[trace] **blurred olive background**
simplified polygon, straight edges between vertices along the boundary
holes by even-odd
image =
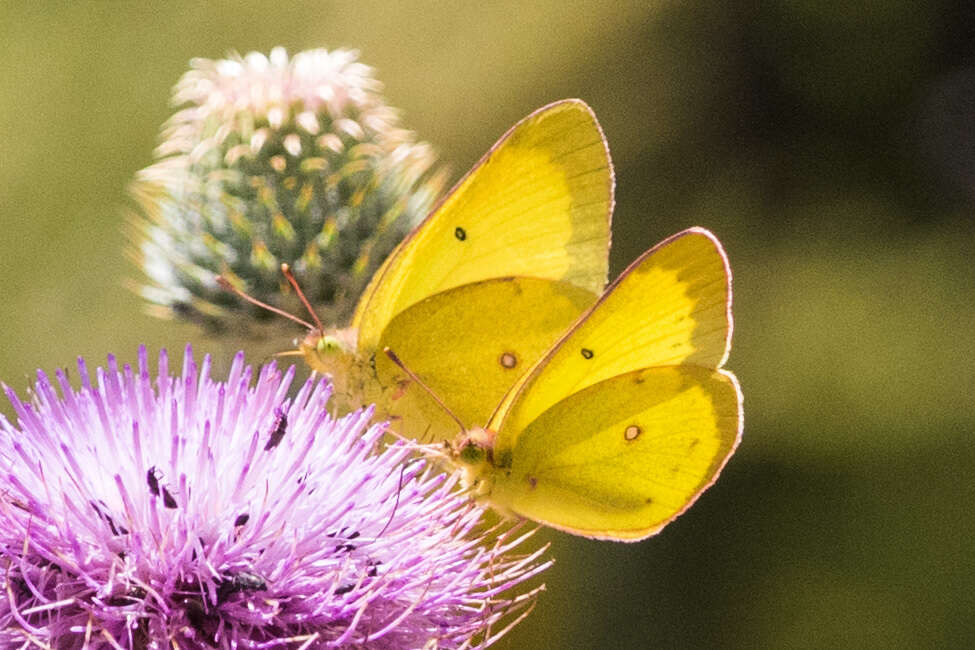
[[[549,535],[558,564],[546,574],[547,589],[534,613],[501,647],[960,647],[974,643],[975,419],[975,231],[975,17],[967,3],[884,0],[850,3],[793,0],[765,3],[589,3],[548,0],[533,3],[171,2],[163,3],[0,3],[0,365],[0,379],[23,391],[37,367],[50,370],[84,354],[94,363],[111,351],[130,362],[138,344],[221,350],[192,327],[152,319],[121,282],[140,275],[123,257],[125,188],[135,171],[147,165],[175,83],[193,56],[220,58],[230,51],[355,47],[386,84],[388,101],[404,110],[405,124],[436,146],[457,177],[510,125],[542,104],[571,95],[590,102],[606,130],[618,174],[613,272],[658,240],[691,224],[709,227],[724,241],[735,273],[735,342],[729,366],[741,379],[747,408],[744,441],[719,481],[692,509],[657,537],[632,546]]]

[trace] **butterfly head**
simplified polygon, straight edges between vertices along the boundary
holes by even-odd
[[[309,331],[305,337],[298,345],[298,350],[312,370],[328,375],[334,374],[335,370],[343,365],[344,359],[355,355],[355,331],[349,329],[324,331],[316,328]]]
[[[448,443],[450,456],[454,462],[464,473],[464,483],[478,490],[486,488],[486,481],[493,473],[493,448],[495,435],[493,431],[478,427],[474,427],[463,432],[452,442]]]
[[[356,358],[356,341],[355,331],[351,328],[335,330],[321,330],[316,328],[311,330],[298,345],[298,350],[310,368],[320,373],[333,377],[337,374],[342,373]]]

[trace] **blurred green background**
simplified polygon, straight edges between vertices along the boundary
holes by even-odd
[[[404,110],[404,123],[436,146],[457,177],[510,125],[547,101],[573,96],[590,102],[606,130],[618,174],[613,272],[656,241],[691,224],[711,228],[726,245],[735,274],[735,342],[729,366],[741,379],[747,408],[744,441],[717,484],[691,510],[657,537],[632,546],[549,535],[557,561],[535,612],[501,647],[961,647],[975,643],[974,509],[975,243],[975,17],[965,2],[881,0],[853,3],[788,0],[772,3],[590,3],[547,0],[533,3],[171,2],[165,3],[0,3],[0,323],[0,378],[21,391],[37,369],[71,365],[78,354],[100,362],[109,351],[131,361],[140,342],[179,350],[190,339],[199,351],[221,349],[193,328],[151,319],[121,280],[140,276],[123,256],[125,188],[135,171],[147,165],[175,83],[193,56],[220,58],[230,51],[355,47],[386,84],[388,101]]]

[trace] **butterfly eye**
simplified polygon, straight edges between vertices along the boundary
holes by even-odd
[[[486,459],[486,452],[484,448],[472,442],[469,442],[462,447],[459,454],[459,458],[464,464],[473,465],[477,465],[483,463]]]
[[[341,349],[341,345],[337,338],[326,335],[319,338],[316,344],[316,351],[321,354],[329,354],[337,352]]]

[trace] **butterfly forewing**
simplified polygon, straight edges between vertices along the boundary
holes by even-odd
[[[607,146],[593,112],[580,100],[565,100],[540,109],[513,127],[454,189],[437,209],[401,243],[376,274],[360,300],[352,325],[358,329],[358,350],[375,351],[382,333],[393,317],[424,298],[461,285],[496,277],[527,276],[568,282],[598,294],[605,283],[608,265],[609,223],[613,199],[613,177]]]
[[[601,297],[506,396],[490,424],[499,433],[496,445],[501,452],[511,449],[523,431],[544,411],[566,397],[596,383],[627,372],[650,367],[688,365],[717,369],[724,363],[730,343],[731,326],[730,305],[731,295],[730,274],[725,255],[717,239],[706,230],[696,228],[679,233],[658,245],[636,260]]]

